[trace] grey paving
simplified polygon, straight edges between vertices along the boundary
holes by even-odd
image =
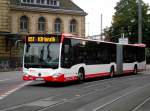
[[[111,78],[103,78],[91,80],[87,80],[85,83],[79,84],[75,82],[74,83],[60,84],[53,84],[55,83],[46,84],[43,82],[33,82],[26,86],[18,90],[2,100],[0,100],[0,110],[7,111],[149,111],[150,107],[150,75],[150,71],[148,68],[148,70],[136,75],[123,76],[119,77]],[[0,89],[3,88],[1,84],[11,86],[11,84],[19,84],[22,80],[20,79],[21,77],[17,71],[14,75],[17,77],[11,81],[2,81],[0,85]],[[5,74],[1,74],[3,78],[7,79],[7,78],[9,74],[9,72],[7,76]],[[15,77],[11,75],[10,77]]]

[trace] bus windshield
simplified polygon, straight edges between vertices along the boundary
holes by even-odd
[[[29,43],[31,44],[26,44],[25,47],[24,62],[24,67],[27,68],[51,68],[55,69],[58,68],[59,64],[59,55],[60,43]]]

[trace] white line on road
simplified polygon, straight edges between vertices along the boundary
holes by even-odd
[[[12,79],[2,79],[4,80],[0,80],[0,82],[11,80]]]
[[[113,100],[106,103],[92,110],[93,111],[97,111],[102,108],[113,103],[126,96],[133,93],[146,87],[150,86],[150,84],[146,84],[148,85],[145,85],[135,89],[136,90],[133,90],[123,95],[118,97],[115,99],[113,99]]]
[[[2,97],[0,97],[0,100],[4,98]]]
[[[6,92],[2,95],[0,95],[0,100],[4,99],[6,97],[16,91],[27,85],[31,83],[33,81],[29,81],[27,82],[26,82],[22,84],[17,86],[17,87]]]
[[[144,104],[150,100],[150,97],[148,98],[143,102],[137,106],[137,107],[132,110],[133,111],[135,111],[142,107]]]
[[[91,92],[78,96],[74,96],[73,98],[69,99],[62,99],[61,101],[61,99],[57,101],[52,101],[51,99],[51,102],[46,100],[48,99],[46,98],[47,99],[43,99],[31,102],[32,103],[23,104],[16,106],[5,109],[4,109],[1,111],[14,110],[16,108],[18,108],[24,106],[31,106],[37,104],[35,105],[39,104],[36,102],[43,102],[44,104],[45,101],[49,102],[51,103],[47,103],[49,104],[49,105],[37,111],[43,111],[49,108],[57,106],[67,102],[70,102],[75,100],[81,98],[90,94],[92,94],[98,91],[97,89],[95,90],[94,90]],[[51,97],[49,98],[53,98],[55,97]]]

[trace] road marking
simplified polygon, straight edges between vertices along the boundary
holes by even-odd
[[[74,96],[74,97],[70,99],[66,99],[58,100],[56,104],[53,104],[44,108],[45,109],[36,110],[39,111],[44,111],[46,109],[54,107],[64,103],[73,101],[77,99],[81,98],[90,94],[92,94],[98,91],[99,91],[99,89],[95,89],[95,90],[86,94],[81,95],[83,94],[80,95],[82,96],[76,96],[78,97]],[[1,110],[4,111],[10,110],[24,106],[29,106],[27,105],[31,106],[29,105],[36,105],[34,104],[26,103],[24,104],[23,104],[15,106],[5,109]],[[50,99],[54,97],[50,97],[45,99],[40,99],[38,100],[45,101],[50,101],[54,102],[54,101]],[[88,87],[90,86],[83,86],[85,87],[77,90],[80,90],[86,88],[90,88]],[[130,79],[131,80],[132,79],[136,79],[134,78],[128,78],[126,81]],[[108,80],[110,81],[103,82],[106,83],[111,82],[113,81]],[[91,82],[94,83],[98,83],[100,81],[94,81],[96,82]],[[93,84],[92,85],[89,87],[93,86],[95,85]],[[34,101],[30,103],[36,102],[37,101]],[[137,80],[140,78],[136,78]],[[96,84],[96,85],[97,86],[99,84]],[[119,80],[122,81],[122,79]],[[88,83],[84,83],[87,84],[88,85]],[[146,78],[148,77],[143,77]],[[117,78],[112,78],[115,79]]]
[[[2,79],[4,80],[0,80],[0,82],[11,80],[12,79]]]
[[[119,80],[118,82],[123,80],[121,79],[123,79],[125,84],[126,82],[125,81],[129,81],[127,82],[140,79],[142,79],[138,77],[140,76],[135,75],[124,77],[119,78],[121,77],[118,78],[120,79],[117,78],[105,79],[98,81],[100,80],[96,81],[92,81],[92,83],[87,83],[89,82],[83,84],[85,85],[89,85],[84,87],[81,89],[93,87],[101,84],[102,85],[104,85],[111,82],[116,81],[116,79]],[[148,78],[146,77],[148,76],[144,77],[142,78]],[[103,83],[98,83],[101,81]],[[132,77],[132,78],[131,79],[131,77]],[[135,77],[136,77],[136,78],[135,79]],[[125,79],[124,80],[124,78],[125,78]],[[95,85],[95,83],[96,83],[96,84]]]
[[[39,111],[45,111],[47,109],[60,105],[68,102],[72,102],[73,101],[81,98],[89,95],[92,94],[96,93],[98,90],[94,90],[90,92],[79,96],[76,96],[70,99],[63,99],[63,101],[59,100],[61,101],[57,102],[57,104],[54,104],[46,107],[38,110]]]
[[[126,96],[137,91],[149,86],[150,86],[150,84],[146,84],[148,85],[145,85],[135,89],[136,90],[133,90],[123,95],[118,97],[115,99],[113,99],[113,100],[106,103],[92,110],[93,111],[97,111],[102,108],[113,103]]]
[[[30,102],[32,103],[27,103],[15,106],[5,109],[2,109],[2,111],[13,110],[20,107],[24,106],[28,107],[26,106],[40,106],[44,108],[36,110],[39,111],[43,111],[49,108],[50,108],[60,105],[64,103],[73,101],[77,99],[81,98],[90,94],[92,94],[98,91],[99,90],[94,90],[90,92],[79,96],[74,96],[73,98],[69,99],[61,99],[56,101],[52,99],[55,97],[50,97],[45,99],[41,99],[36,101]]]
[[[17,79],[19,78],[13,78],[9,79],[1,79],[0,82],[11,80]]]
[[[20,85],[19,85],[15,88],[8,91],[1,95],[0,96],[0,100],[4,99],[6,97],[16,91],[27,85],[31,83],[33,81],[29,81],[24,83]]]
[[[142,107],[144,104],[150,100],[150,97],[148,98],[143,102],[133,109],[132,111],[135,111]]]
[[[62,101],[44,101],[41,100],[37,101],[30,103],[24,106],[33,106],[46,107],[57,104],[58,103]]]

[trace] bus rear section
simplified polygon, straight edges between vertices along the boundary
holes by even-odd
[[[121,44],[117,44],[117,59],[116,57],[117,68],[116,73],[117,75],[124,74],[132,73],[137,74],[137,73],[146,69],[146,65],[145,50],[145,46],[144,44],[140,45],[142,44],[127,44],[125,45]]]

